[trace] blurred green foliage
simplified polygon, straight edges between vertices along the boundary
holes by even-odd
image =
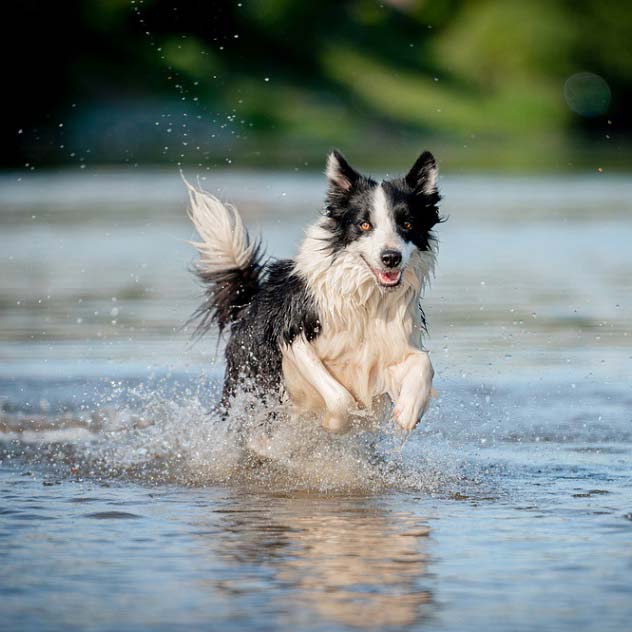
[[[452,168],[560,169],[591,166],[627,168],[630,161],[632,66],[632,3],[618,0],[321,0],[312,3],[295,0],[188,1],[140,0],[68,0],[61,4],[25,0],[7,9],[12,30],[4,44],[10,83],[2,158],[5,165],[112,162],[171,163],[304,166],[305,161],[319,166],[323,152],[333,145],[361,155],[366,164],[404,164],[423,146],[432,147]],[[579,81],[567,83],[576,73],[588,73]]]

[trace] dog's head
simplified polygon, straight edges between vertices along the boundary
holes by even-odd
[[[357,172],[338,151],[333,151],[328,157],[326,173],[329,183],[325,210],[327,230],[330,234],[330,246],[334,257],[344,251],[355,256],[363,261],[380,287],[391,288],[399,286],[403,275],[415,252],[430,251],[433,238],[432,228],[442,220],[438,211],[439,194],[437,189],[438,167],[430,151],[422,153],[405,177],[378,182]]]

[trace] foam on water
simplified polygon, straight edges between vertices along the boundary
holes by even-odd
[[[228,484],[280,492],[300,490],[368,494],[385,490],[416,491],[445,496],[465,494],[480,497],[505,493],[508,478],[525,468],[534,476],[544,464],[552,470],[561,465],[578,465],[580,450],[598,451],[605,455],[612,447],[632,444],[632,431],[626,411],[629,395],[620,386],[596,383],[577,386],[562,383],[473,385],[470,381],[444,380],[439,384],[442,397],[433,403],[426,417],[402,448],[404,437],[390,419],[360,424],[347,435],[332,435],[322,429],[316,419],[288,419],[281,410],[269,411],[243,394],[235,403],[234,412],[228,420],[211,411],[219,396],[220,378],[216,372],[210,377],[165,376],[109,381],[82,379],[30,384],[26,382],[0,384],[0,392],[6,393],[0,420],[0,459],[37,464],[53,471],[54,476],[104,481],[131,480],[147,485],[170,484],[197,486]],[[271,441],[255,450],[250,449],[265,425],[272,425]],[[45,394],[34,414],[34,393]]]
[[[404,446],[405,436],[389,421],[359,424],[347,435],[333,435],[322,429],[316,419],[290,419],[282,410],[268,411],[256,405],[245,394],[236,400],[231,417],[224,419],[209,404],[216,396],[217,385],[203,380],[177,388],[166,379],[158,382],[141,382],[131,386],[116,382],[90,406],[84,404],[79,411],[37,415],[20,412],[6,413],[0,420],[1,455],[6,458],[35,462],[54,469],[56,475],[105,480],[130,479],[147,484],[171,483],[194,486],[226,483],[269,488],[278,491],[313,490],[328,492],[370,493],[386,489],[421,490],[432,493],[450,493],[453,489],[478,484],[479,469],[462,442],[457,446],[446,440],[417,431]],[[261,437],[261,426],[268,422],[270,439],[262,449],[253,450],[251,445]]]
[[[288,419],[281,410],[269,411],[243,394],[235,403],[234,412],[227,420],[211,410],[220,393],[217,375],[211,378],[164,377],[100,382],[79,381],[2,387],[9,395],[0,414],[0,458],[44,465],[58,476],[101,480],[131,480],[150,485],[169,483],[191,486],[222,484],[244,485],[276,491],[316,490],[325,492],[372,493],[386,489],[420,491],[433,494],[498,494],[509,468],[530,467],[534,454],[545,452],[552,466],[567,461],[573,445],[606,451],[610,443],[632,442],[632,431],[627,416],[622,413],[622,389],[599,384],[577,390],[566,384],[491,386],[453,380],[442,384],[443,397],[433,403],[430,411],[402,448],[404,437],[390,419],[357,425],[348,435],[333,435],[323,430],[315,419]],[[266,424],[272,426],[271,441],[256,450],[250,449]],[[32,413],[34,391],[48,393],[49,399],[40,401],[38,414]]]

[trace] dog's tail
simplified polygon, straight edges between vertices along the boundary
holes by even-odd
[[[193,314],[189,322],[197,322],[194,336],[202,336],[216,323],[221,331],[238,317],[240,311],[248,304],[259,289],[262,270],[262,254],[260,241],[252,241],[237,210],[232,205],[224,204],[214,196],[184,181],[188,191],[190,204],[188,214],[201,238],[200,242],[189,242],[199,251],[199,260],[194,264],[193,271],[205,289],[205,300]]]

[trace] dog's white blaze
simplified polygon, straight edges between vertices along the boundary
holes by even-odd
[[[372,253],[372,264],[377,267],[382,267],[380,256],[385,249],[393,249],[402,251],[404,243],[397,231],[392,213],[389,208],[387,198],[381,185],[375,189],[371,216],[373,220],[373,230],[367,241],[370,246]]]
[[[402,241],[397,232],[393,216],[388,204],[387,197],[381,184],[374,191],[372,215],[374,228],[373,234],[377,236],[379,241],[380,239],[385,247],[397,247]]]
[[[372,267],[380,269],[384,267],[381,261],[381,255],[384,250],[391,249],[399,251],[402,256],[401,268],[405,268],[415,247],[412,243],[406,241],[398,234],[392,208],[388,205],[388,199],[381,184],[374,191],[373,203],[371,213],[371,221],[373,229],[368,236],[356,242],[352,247],[358,250]]]

